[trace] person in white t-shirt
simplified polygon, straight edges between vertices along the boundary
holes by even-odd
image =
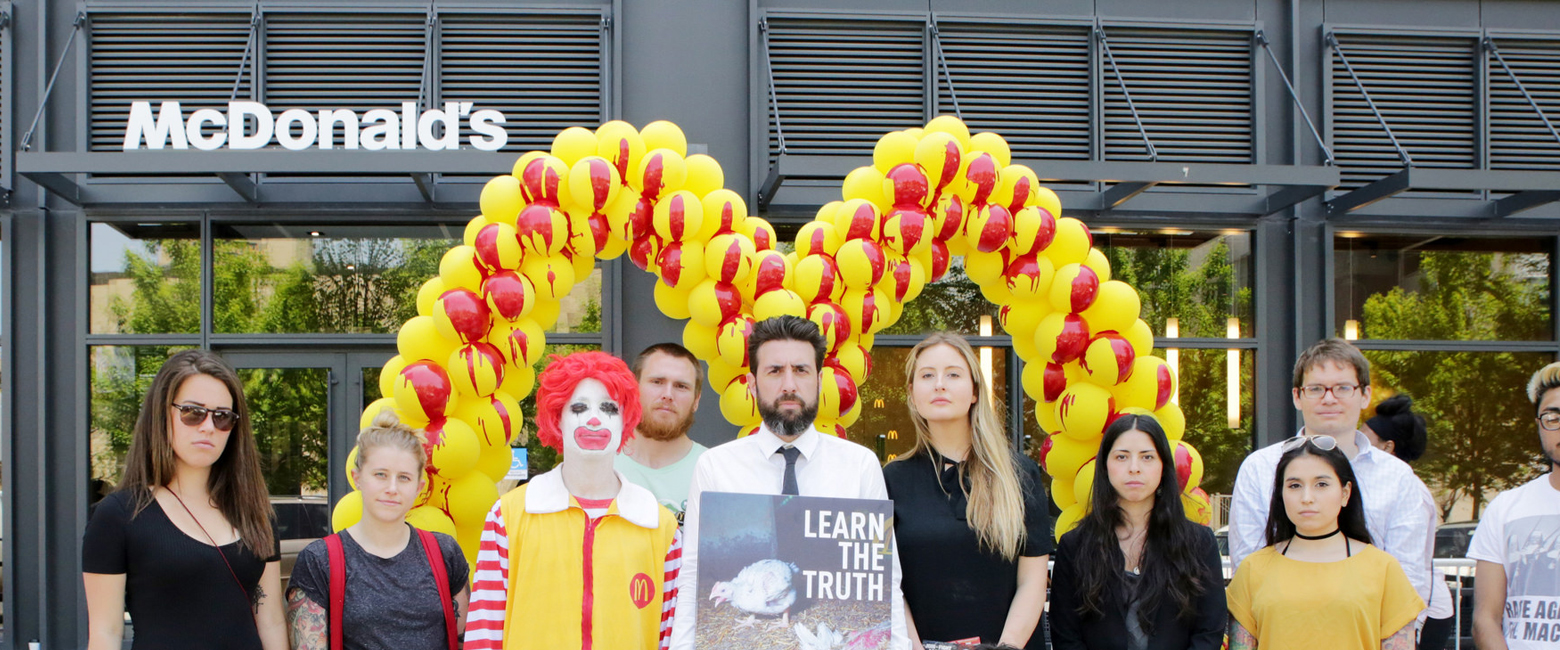
[[[1560,464],[1560,390],[1560,362],[1549,364],[1534,374],[1527,387],[1528,397],[1535,403],[1540,447],[1551,471],[1523,485],[1499,494],[1487,507],[1476,530],[1466,557],[1477,561],[1473,634],[1479,650],[1560,650],[1560,475],[1554,471]]]

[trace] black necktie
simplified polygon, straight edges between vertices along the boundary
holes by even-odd
[[[801,452],[793,446],[785,446],[776,451],[785,457],[786,463],[781,495],[799,495],[799,490],[796,475],[796,462]]]

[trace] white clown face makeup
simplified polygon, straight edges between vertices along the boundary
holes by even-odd
[[[560,431],[563,438],[565,457],[613,456],[617,453],[623,438],[623,420],[620,407],[600,381],[586,377],[577,385],[560,418]]]

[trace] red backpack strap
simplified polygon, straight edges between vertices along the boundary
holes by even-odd
[[[456,619],[451,596],[449,579],[442,551],[436,537],[429,531],[415,528],[430,565],[442,607],[446,625],[448,641],[450,650],[458,650]]]
[[[346,575],[343,543],[338,533],[323,538],[328,552],[330,577],[329,592],[329,637],[331,650],[343,650],[343,629],[342,622],[344,607]]]

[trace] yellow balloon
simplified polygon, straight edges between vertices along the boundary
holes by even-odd
[[[696,154],[686,157],[687,175],[683,188],[702,198],[712,192],[723,187],[724,183],[724,174],[718,162],[710,156],[703,154]]]
[[[1058,401],[1057,408],[1058,417],[1064,433],[1080,441],[1098,440],[1115,409],[1113,398],[1109,390],[1084,382],[1076,382],[1069,385]]]
[[[1035,190],[1035,200],[1031,205],[1044,210],[1054,217],[1060,217],[1062,214],[1062,208],[1060,198],[1053,190],[1042,185],[1038,185]]]
[[[558,133],[553,140],[550,152],[553,156],[561,160],[567,165],[572,166],[581,159],[596,153],[598,142],[595,134],[591,131],[582,127],[574,126],[565,129]]]
[[[654,292],[654,299],[657,306],[667,317],[675,319],[682,319],[691,317],[690,304],[691,295],[696,285],[673,287],[663,281],[655,283]]]
[[[432,317],[419,316],[408,320],[398,332],[397,341],[398,352],[408,363],[421,360],[432,360],[441,364],[457,346],[457,342],[444,338],[440,333]]]
[[[626,122],[615,120],[606,123],[596,129],[596,135],[598,142],[596,153],[611,162],[625,182],[628,176],[635,172],[647,150],[644,140],[636,129]]]
[[[1033,170],[1023,164],[1013,164],[1004,168],[1001,173],[1001,182],[991,199],[992,203],[1007,207],[1010,212],[1017,212],[1025,208],[1036,205],[1038,188],[1040,187],[1037,175]]]
[[[916,148],[918,142],[917,138],[903,131],[893,131],[884,134],[875,145],[873,155],[873,166],[884,174],[899,164],[913,162]]]
[[[715,328],[741,310],[741,298],[740,291],[731,285],[709,278],[694,287],[687,300],[687,309],[690,317],[706,326]]]
[[[865,199],[852,199],[844,202],[832,202],[821,209],[815,220],[833,224],[842,241],[859,238],[879,239],[882,225],[882,213],[876,205]],[[829,206],[834,206],[827,216],[824,211]]]
[[[749,216],[748,209],[740,195],[728,189],[718,188],[703,195],[702,203],[704,212],[702,224],[699,233],[693,238],[699,240],[708,240],[719,234],[727,232],[741,232],[748,225],[744,223]]]
[[[496,483],[504,480],[510,467],[512,456],[511,448],[507,445],[502,444],[494,446],[484,446],[480,451],[478,461],[473,474],[479,474]]]
[[[1012,340],[1013,347],[1016,354],[1027,363],[1032,363],[1039,362],[1040,358],[1039,348],[1032,337],[1014,336]],[[1056,426],[1045,430],[1055,430]]]
[[[618,196],[622,185],[620,174],[610,161],[600,156],[594,155],[595,148],[593,143],[590,154],[583,156],[571,164],[568,178],[569,202],[572,207],[582,210],[585,214],[600,211],[604,214],[607,208]],[[594,144],[594,135],[590,136]]]
[[[445,365],[456,388],[463,397],[479,398],[492,395],[502,383],[502,375],[506,361],[497,349],[484,342],[482,345],[465,345],[453,352]]]
[[[533,204],[522,211],[516,230],[519,241],[525,252],[526,257],[557,255],[567,244],[571,230],[568,215],[565,211],[544,204]]]
[[[354,490],[342,498],[333,509],[332,516],[332,526],[333,532],[338,532],[353,525],[362,519],[363,511],[362,492]]]
[[[532,150],[524,153],[518,158],[512,168],[511,174],[518,179],[522,176],[524,171],[532,160],[550,155],[547,151]]]
[[[683,292],[691,291],[692,287],[706,279],[708,267],[705,258],[706,249],[701,242],[690,241],[688,242],[671,242],[658,254],[656,268],[660,283]]]
[[[1016,254],[1025,254],[1042,250],[1048,245],[1054,236],[1055,220],[1050,214],[1037,207],[1027,207],[1013,214],[1013,235],[1009,244]]]
[[[1011,151],[1007,142],[998,134],[991,132],[981,132],[971,136],[969,146],[972,151],[990,153],[998,164],[999,168],[1006,167],[1011,164]]]
[[[721,391],[720,408],[722,414],[728,422],[741,426],[756,424],[761,421],[754,395],[749,385],[748,375],[738,377]]]
[[[718,352],[715,341],[718,332],[717,328],[704,325],[692,319],[688,319],[683,329],[682,344],[699,359],[707,361],[718,358]]]
[[[832,358],[837,364],[848,372],[860,383],[864,383],[871,369],[871,360],[870,355],[866,348],[859,344],[848,340],[839,344],[833,354]]]
[[[392,393],[387,394],[392,396],[389,396],[378,399],[365,408],[360,418],[360,430],[369,428],[372,424],[374,420],[382,411],[387,410],[397,414],[398,419],[402,419],[397,411],[396,402]],[[426,423],[406,423],[403,418],[403,423],[408,424],[410,426]],[[351,467],[350,457],[348,467]]]
[[[561,300],[567,296],[576,283],[575,271],[572,262],[561,255],[553,256],[529,255],[523,260],[520,271],[531,281],[537,292],[537,297],[542,300]]]
[[[1099,439],[1080,440],[1059,432],[1050,434],[1051,448],[1045,456],[1045,468],[1048,474],[1059,480],[1070,480],[1084,465],[1092,462],[1097,455]]]
[[[646,198],[657,200],[669,193],[681,189],[687,178],[687,167],[682,155],[672,150],[664,148],[656,148],[647,152],[641,160],[637,169],[628,184]]]
[[[1058,277],[1050,260],[1042,255],[1028,254],[1015,257],[1004,275],[1007,289],[1011,292],[1013,301],[1040,302],[1055,288],[1053,282]]]
[[[519,366],[533,366],[540,361],[545,345],[545,335],[540,325],[529,316],[516,321],[495,321],[486,341],[501,352],[508,363]],[[518,393],[507,391],[512,395],[522,396],[527,393]],[[509,374],[507,368],[505,374]]]
[[[445,508],[457,528],[480,527],[499,498],[495,483],[486,475],[480,472],[471,472],[451,481],[445,495]]]
[[[1082,503],[1092,502],[1092,489],[1098,465],[1097,461],[1084,464],[1075,475],[1072,488],[1076,501]]]
[[[701,230],[704,216],[704,207],[701,199],[692,192],[685,190],[678,190],[660,199],[653,212],[652,224],[657,235],[664,241],[689,241]]]
[[[754,242],[756,250],[761,251],[774,250],[778,241],[774,227],[765,219],[749,216],[741,222],[741,226],[738,231],[749,236]]]
[[[782,315],[789,315],[801,317],[807,317],[807,305],[795,292],[785,289],[777,289],[766,293],[755,300],[753,308],[753,317],[757,322]]]
[[[1083,517],[1088,512],[1086,504],[1080,502],[1072,505],[1059,514],[1055,522],[1055,531],[1056,539],[1059,541],[1063,535],[1076,527]]]
[[[871,166],[865,166],[857,168],[848,174],[842,184],[842,198],[847,201],[851,199],[864,199],[881,207],[888,205],[886,196],[883,191],[884,173]]]
[[[1121,281],[1111,280],[1100,285],[1097,296],[1092,306],[1081,313],[1087,321],[1092,332],[1129,330],[1138,320],[1141,309],[1141,300],[1138,293],[1129,285]]]
[[[445,289],[463,288],[480,293],[483,275],[476,259],[476,248],[462,245],[453,247],[441,257],[439,276]]]
[[[467,423],[455,418],[447,418],[441,423],[433,423],[424,429],[428,439],[429,457],[428,466],[429,472],[448,480],[453,480],[466,475],[474,469],[480,454],[480,444],[475,433]]]
[[[1183,493],[1181,497],[1183,508],[1188,519],[1196,524],[1208,525],[1211,519],[1211,505],[1205,494],[1189,493]]]
[[[483,448],[506,446],[509,441],[521,433],[525,421],[517,399],[500,389],[488,396],[462,399],[453,415],[471,426]],[[506,365],[506,371],[512,366]]]
[[[560,315],[561,309],[561,301],[540,299],[535,302],[533,309],[522,317],[528,318],[536,323],[542,331],[549,331],[553,329]]]
[[[479,204],[483,215],[489,222],[514,224],[521,209],[525,203],[521,190],[520,180],[515,175],[501,175],[493,178],[486,183],[479,197]]]
[[[927,135],[938,132],[948,133],[956,138],[964,150],[969,150],[971,142],[971,136],[967,126],[957,116],[947,115],[940,115],[927,123],[924,129]]]
[[[738,285],[746,283],[752,271],[757,252],[751,239],[745,235],[733,233],[714,236],[705,248],[705,270],[707,275],[720,281]]]
[[[1050,483],[1049,489],[1052,500],[1058,507],[1065,510],[1076,502],[1072,480],[1054,477]]]
[[[1094,270],[1102,283],[1107,282],[1111,280],[1111,268],[1110,263],[1106,255],[1099,248],[1091,248],[1089,251],[1085,260],[1082,264],[1089,267]]]
[[[1035,331],[1040,321],[1051,312],[1048,301],[1037,299],[1016,299],[1015,301],[1002,307],[999,313],[999,318],[1004,330],[1015,339],[1025,338],[1032,339]]]
[[[1108,389],[1116,385],[1123,377],[1127,377],[1134,370],[1135,354],[1130,342],[1115,332],[1107,332],[1096,335],[1089,345],[1085,353],[1082,364],[1087,374],[1087,381]]]
[[[887,267],[887,259],[883,248],[875,241],[863,238],[850,240],[843,243],[835,254],[835,260],[843,280],[849,289],[863,289],[878,284],[882,279]]]
[[[1050,246],[1043,251],[1057,267],[1084,262],[1088,259],[1088,252],[1092,244],[1092,238],[1086,226],[1079,220],[1069,217],[1057,218],[1056,231]]]
[[[1136,356],[1142,357],[1152,354],[1154,343],[1154,334],[1146,322],[1139,318],[1125,331],[1120,333],[1132,343]]]
[[[955,135],[945,132],[939,131],[928,133],[918,141],[914,154],[916,163],[920,166],[927,176],[932,192],[935,193],[947,187],[959,177],[968,143],[967,130],[965,141],[961,143]]]
[[[795,241],[795,246],[798,256],[802,258],[815,255],[822,255],[833,256],[840,247],[842,240],[834,223],[813,221],[802,225],[798,231]]]
[[[529,365],[517,365],[512,360],[505,372],[505,379],[499,390],[504,393],[522,398],[529,395],[534,387],[536,374],[534,369]],[[527,436],[522,428],[518,436],[523,444]]]
[[[1008,266],[1009,255],[1006,249],[999,249],[990,253],[977,251],[972,249],[964,255],[964,270],[968,277],[978,285],[984,285],[999,282],[1003,282],[1002,277]]]
[[[407,513],[406,522],[416,528],[427,531],[441,533],[454,537],[456,533],[456,527],[447,514],[437,508],[425,505],[414,508]]]
[[[664,148],[675,152],[680,156],[687,156],[687,142],[685,134],[676,124],[665,120],[659,120],[647,124],[640,132],[648,150]]]
[[[747,350],[748,336],[754,322],[749,316],[739,315],[722,323],[718,329],[716,340],[717,351],[721,359],[725,364],[735,367],[746,367],[749,363]]]
[[[1135,359],[1131,375],[1124,381],[1113,387],[1112,391],[1120,405],[1156,410],[1168,404],[1176,391],[1176,377],[1164,360],[1154,356],[1140,356]]]
[[[737,378],[748,374],[748,369],[744,366],[735,366],[722,361],[718,357],[708,362],[708,376],[712,387],[722,387],[728,385]]]
[[[492,222],[481,215],[479,215],[468,222],[463,231],[463,244],[469,246],[474,246],[477,233],[484,227]]]
[[[888,306],[890,302],[886,294],[874,286],[863,289],[849,289],[844,292],[839,303],[849,318],[854,331],[866,334],[875,334],[888,326]]]
[[[393,395],[395,379],[409,362],[398,354],[385,363],[382,367],[378,385],[381,397],[388,397]]]
[[[357,490],[356,480],[354,475],[356,471],[356,462],[358,454],[358,448],[355,444],[348,455],[345,465],[345,470],[349,485],[353,490]]]
[[[1186,421],[1184,413],[1178,405],[1172,402],[1166,404],[1154,412],[1154,416],[1164,430],[1168,439],[1172,441],[1180,441],[1185,434]],[[1201,459],[1198,455],[1199,467]]]

